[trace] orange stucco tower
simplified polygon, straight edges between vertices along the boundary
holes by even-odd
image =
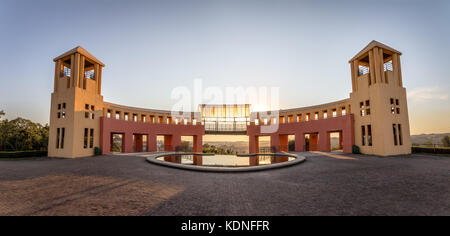
[[[400,60],[401,52],[376,41],[372,41],[368,45],[349,61],[351,67],[352,87],[350,98],[351,111],[354,115],[355,145],[359,146],[362,153],[367,154],[381,155],[381,156],[405,154],[411,153],[411,147],[409,121],[406,94],[406,90],[403,86]]]
[[[196,113],[189,114],[181,120],[173,117],[172,111],[136,108],[105,102],[101,94],[102,76],[102,70],[105,65],[83,48],[79,46],[53,59],[55,63],[54,90],[51,96],[50,125],[48,151],[48,156],[70,158],[93,156],[97,146],[103,154],[118,151],[114,149],[115,135],[121,136],[119,151],[126,152],[158,151],[157,140],[158,136],[164,137],[163,147],[167,151],[173,151],[179,149],[182,143],[182,138],[191,137],[193,141],[193,151],[201,152],[204,129],[196,119]]]
[[[105,65],[80,46],[79,46],[53,59],[55,63],[54,90],[51,96],[50,125],[48,151],[48,155],[52,157],[73,157],[90,156],[94,154],[94,147],[99,146],[99,123],[99,119],[102,113],[103,101],[101,94],[102,69]]]

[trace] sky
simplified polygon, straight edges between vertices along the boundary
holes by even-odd
[[[192,88],[195,79],[201,79],[203,87],[280,87],[280,108],[292,108],[325,103],[348,98],[351,91],[351,82],[349,60],[372,40],[376,40],[401,51],[403,81],[408,93],[408,108],[412,134],[450,132],[450,108],[449,104],[450,86],[450,1],[418,1],[410,0],[394,1],[342,1],[242,0],[238,1],[196,0],[135,1],[131,0],[79,1],[50,1],[0,0],[0,110],[4,110],[8,119],[22,117],[43,123],[48,123],[50,108],[50,95],[53,89],[54,57],[80,45],[107,65],[103,70],[102,91],[105,101],[139,107],[170,110],[176,101],[170,97],[173,89],[182,86]]]

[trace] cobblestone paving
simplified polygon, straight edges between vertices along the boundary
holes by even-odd
[[[0,215],[450,215],[450,157],[419,155],[388,157],[378,157],[346,154],[344,158],[323,155],[319,153],[299,153],[308,157],[305,163],[286,168],[250,173],[206,173],[175,169],[149,164],[142,157],[106,155],[97,157],[74,159],[59,159],[41,158],[18,160],[0,160]]]

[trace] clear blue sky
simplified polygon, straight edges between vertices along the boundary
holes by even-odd
[[[9,119],[19,116],[43,123],[48,122],[49,116],[50,94],[53,88],[54,57],[80,44],[106,64],[103,75],[103,94],[106,101],[140,107],[170,109],[175,101],[169,99],[173,88],[179,86],[191,87],[194,78],[202,78],[204,86],[279,86],[281,90],[281,108],[289,108],[318,104],[346,98],[351,90],[351,82],[348,60],[373,39],[377,40],[403,52],[402,61],[404,84],[409,94],[409,108],[412,133],[450,132],[450,108],[449,104],[450,78],[450,1],[264,1],[218,1],[214,0],[200,1],[179,0],[175,1],[46,1],[0,0],[0,80],[0,108],[5,110]]]

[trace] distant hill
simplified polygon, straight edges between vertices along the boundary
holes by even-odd
[[[411,141],[413,145],[424,145],[428,142],[431,142],[432,144],[439,145],[441,144],[441,140],[446,136],[450,136],[450,133],[443,133],[439,134],[425,134],[415,135],[411,135]]]
[[[248,143],[249,142],[239,141],[222,142],[218,141],[207,141],[209,142],[204,142],[204,144],[207,143],[211,145],[225,149],[230,149],[240,154],[248,153],[249,148]]]

